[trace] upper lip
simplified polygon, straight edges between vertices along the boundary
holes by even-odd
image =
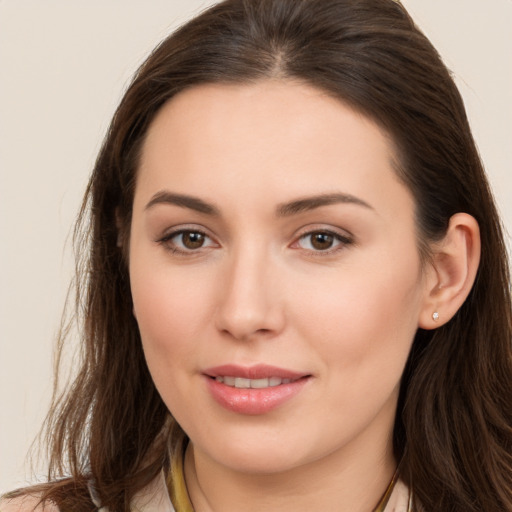
[[[249,379],[261,379],[273,377],[278,377],[284,379],[296,380],[309,375],[309,374],[265,364],[260,364],[249,366],[243,366],[235,364],[226,364],[206,369],[202,372],[208,376],[213,378],[223,376],[239,377]]]

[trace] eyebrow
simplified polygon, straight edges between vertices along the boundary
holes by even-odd
[[[290,202],[279,204],[276,209],[276,213],[278,217],[286,217],[325,206],[337,204],[354,204],[368,209],[373,210],[373,207],[363,200],[352,195],[341,193],[330,193],[301,198]],[[215,206],[196,197],[187,195],[174,193],[167,191],[160,191],[154,195],[144,208],[147,210],[159,204],[168,204],[190,209],[206,215],[216,216],[220,216],[220,210]]]
[[[277,215],[281,217],[286,217],[325,206],[336,204],[354,204],[372,210],[374,210],[372,206],[363,200],[352,195],[341,193],[333,193],[329,194],[322,194],[303,198],[286,203],[280,204],[277,208]]]
[[[145,210],[147,210],[159,204],[168,204],[186,208],[196,211],[203,214],[215,216],[220,216],[220,211],[214,206],[196,197],[180,194],[173,193],[166,191],[157,192],[146,205]]]

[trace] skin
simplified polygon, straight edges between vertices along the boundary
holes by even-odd
[[[417,327],[432,314],[432,276],[423,268],[417,248],[413,197],[393,172],[393,148],[387,136],[373,122],[315,88],[294,82],[265,81],[249,85],[204,85],[182,92],[162,108],[148,131],[137,179],[130,239],[130,273],[134,307],[150,372],[166,405],[191,439],[185,465],[187,485],[196,511],[316,510],[371,511],[387,486],[396,467],[391,442],[400,379]],[[262,362],[310,375],[302,390],[283,405],[263,415],[246,415],[227,410],[211,398],[203,373],[206,368],[231,362],[247,367]],[[325,205],[284,215],[277,214],[282,204],[321,194],[345,194],[358,200]],[[153,199],[163,192],[195,197],[215,208],[217,215]],[[187,249],[179,229],[205,233],[203,246]],[[313,246],[311,232],[334,233],[332,248],[325,250]]]

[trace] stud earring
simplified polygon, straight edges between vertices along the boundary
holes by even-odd
[[[439,314],[436,310],[432,315],[433,320],[436,321],[439,319]]]

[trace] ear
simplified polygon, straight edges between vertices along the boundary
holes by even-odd
[[[475,280],[480,259],[480,233],[477,221],[467,213],[457,213],[451,217],[446,234],[443,239],[432,246],[432,259],[425,277],[425,295],[419,319],[419,327],[426,329],[434,329],[448,322],[457,312],[468,296]]]

